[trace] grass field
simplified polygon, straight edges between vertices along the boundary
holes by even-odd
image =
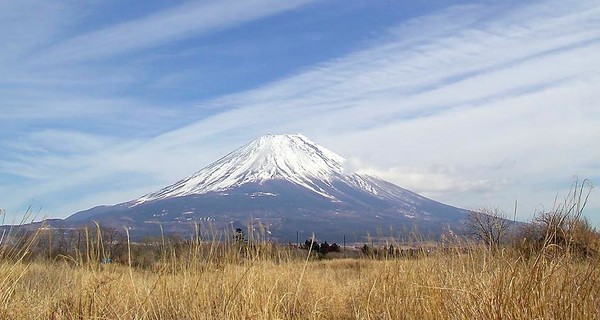
[[[492,253],[484,247],[473,246],[460,250],[447,250],[410,258],[352,258],[320,259],[304,250],[266,244],[252,247],[212,243],[208,244],[191,244],[179,253],[167,252],[157,262],[141,268],[127,263],[99,264],[97,259],[66,259],[22,261],[7,259],[0,264],[0,318],[5,319],[518,319],[600,319],[600,260],[547,251],[527,257],[509,248]]]
[[[160,238],[143,243],[134,243],[112,231],[100,227],[67,231],[44,228],[29,233],[3,229],[0,238],[0,319],[600,319],[600,235],[581,214],[588,196],[575,188],[566,201],[550,212],[538,214],[531,224],[524,224],[505,241],[494,241],[504,228],[497,218],[489,216],[477,243],[466,237],[443,237],[436,243],[412,243],[408,252],[399,249],[406,243],[385,244],[330,253],[313,252],[314,243],[308,242],[304,249],[253,239],[248,240],[239,232],[214,237],[209,241],[197,235],[189,240]],[[107,257],[114,259],[111,263],[101,263]]]

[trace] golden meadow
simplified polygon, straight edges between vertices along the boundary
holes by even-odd
[[[600,318],[600,263],[598,234],[581,215],[587,195],[575,192],[550,212],[537,214],[531,224],[524,225],[497,244],[484,241],[474,241],[472,236],[447,236],[436,242],[378,240],[374,246],[340,248],[340,252],[321,254],[310,246],[303,248],[256,239],[241,239],[236,233],[177,240],[161,237],[142,243],[128,241],[128,233],[96,227],[74,231],[68,242],[56,230],[40,229],[29,233],[5,228],[0,243],[0,318],[5,319],[589,319]]]

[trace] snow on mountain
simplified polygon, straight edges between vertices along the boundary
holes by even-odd
[[[134,200],[112,206],[101,206],[78,212],[67,218],[66,222],[75,225],[93,221],[115,227],[129,226],[138,236],[153,235],[162,232],[184,235],[191,230],[189,224],[210,222],[212,228],[243,227],[258,221],[272,232],[271,236],[279,240],[293,240],[300,232],[305,236],[315,233],[339,240],[348,237],[360,242],[364,235],[380,233],[384,230],[411,230],[415,227],[432,234],[440,234],[446,228],[460,229],[468,211],[431,200],[379,178],[361,173],[348,173],[344,171],[344,158],[299,134],[266,135],[250,142],[190,176],[167,187]]]
[[[285,180],[301,186],[330,199],[335,199],[322,188],[320,182],[330,187],[332,179],[344,178],[343,169],[344,158],[321,146],[301,134],[285,134],[283,135],[267,135],[252,141],[192,175],[167,187],[144,196],[134,201],[134,205],[161,199],[222,191],[249,183],[261,183],[268,180]]]

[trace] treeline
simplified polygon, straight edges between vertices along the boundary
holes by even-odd
[[[301,245],[301,248],[312,252],[317,252],[323,255],[326,255],[331,252],[339,252],[341,251],[341,247],[336,243],[330,244],[326,241],[324,241],[319,244],[318,242],[311,239],[307,239],[303,245]]]

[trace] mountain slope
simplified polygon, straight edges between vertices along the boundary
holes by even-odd
[[[329,181],[333,177],[341,177],[345,159],[317,144],[302,135],[268,135],[255,140],[231,153],[191,176],[156,192],[148,194],[136,201],[136,205],[146,202],[161,199],[226,190],[233,187],[249,183],[259,183],[269,180],[285,180],[302,186],[326,197],[330,197],[312,180]]]
[[[135,233],[147,235],[157,231],[160,225],[169,233],[189,234],[191,224],[202,224],[214,228],[241,227],[260,222],[271,238],[283,241],[295,240],[297,233],[301,233],[302,237],[309,237],[313,232],[322,238],[338,241],[345,237],[352,241],[362,241],[367,234],[374,235],[397,236],[397,232],[416,229],[426,234],[439,234],[446,228],[460,229],[468,212],[429,199],[376,177],[344,171],[344,158],[301,135],[267,135],[250,142],[192,175],[169,186],[131,201],[113,206],[102,206],[76,213],[66,220],[71,223],[81,223],[92,220],[115,227],[129,226]]]

